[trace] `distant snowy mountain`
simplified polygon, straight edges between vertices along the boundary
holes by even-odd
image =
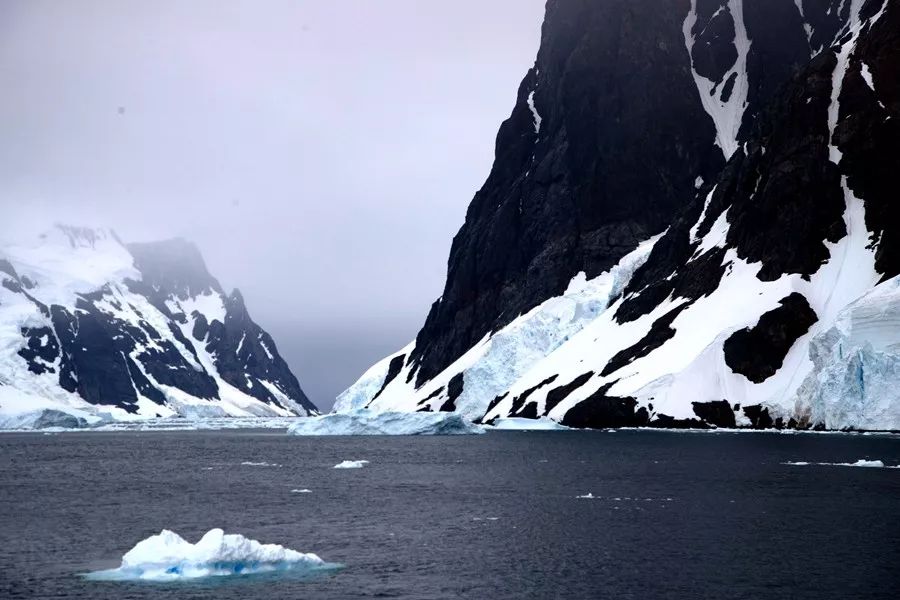
[[[31,244],[0,246],[0,416],[38,414],[42,411],[58,411],[89,420],[105,413],[116,420],[152,417],[281,416],[317,414],[267,333],[251,320],[239,291],[227,295],[209,273],[197,248],[180,239],[165,242],[125,245],[111,231],[58,226]],[[50,412],[43,417],[50,420],[66,417]]]
[[[473,200],[450,252],[447,283],[414,343],[372,367],[338,399],[336,410],[457,411],[474,420],[546,416],[570,426],[778,427],[900,430],[900,346],[895,335],[900,263],[900,212],[897,208],[897,175],[900,171],[900,3],[895,0],[695,0],[660,4],[654,0],[549,0],[536,64],[523,79],[511,117],[499,128],[493,172]]]

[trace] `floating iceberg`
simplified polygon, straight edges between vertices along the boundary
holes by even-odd
[[[220,529],[212,529],[195,544],[191,544],[172,531],[165,530],[140,542],[124,555],[119,568],[85,574],[88,579],[122,581],[139,580],[164,582],[224,576],[243,576],[267,573],[291,571],[298,573],[329,569],[338,566],[326,563],[315,554],[298,552],[275,544],[263,544],[238,534],[226,534]]]
[[[333,467],[335,469],[356,469],[361,468],[370,461],[365,460],[345,460],[338,464]]]
[[[333,413],[321,416],[299,419],[288,429],[288,433],[295,435],[315,436],[336,435],[437,435],[478,434],[484,432],[484,428],[470,422],[457,413],[443,412],[418,412],[414,413],[396,412],[383,412],[364,409],[358,409],[343,413]]]
[[[570,430],[570,428],[562,425],[551,419],[544,417],[538,419],[534,419],[515,417],[499,418],[492,422],[491,427],[495,430],[534,431],[543,431]]]
[[[794,462],[786,462],[782,464],[793,466],[835,466],[854,467],[879,468],[900,469],[900,465],[896,466],[887,466],[882,460],[870,460],[860,459],[853,463],[839,463],[819,462],[813,463],[800,461]]]

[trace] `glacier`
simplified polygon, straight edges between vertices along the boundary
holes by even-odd
[[[491,401],[506,391],[546,357],[565,344],[606,310],[622,292],[636,270],[646,262],[655,243],[663,234],[659,234],[646,240],[609,270],[589,280],[583,272],[574,277],[563,294],[547,300],[527,313],[521,315],[501,330],[487,336],[431,381],[417,389],[408,376],[414,366],[406,362],[398,374],[386,384],[391,362],[409,357],[415,346],[415,342],[372,366],[349,388],[339,396],[333,410],[342,413],[365,407],[380,411],[440,410],[448,400],[453,404],[453,410],[472,422],[484,415]],[[456,398],[450,394],[454,378],[461,378],[463,388]]]
[[[121,564],[118,568],[88,573],[84,575],[87,579],[111,581],[143,581],[168,582],[230,576],[243,576],[279,572],[307,573],[336,568],[340,565],[328,564],[315,554],[299,552],[276,544],[264,544],[238,534],[227,534],[219,528],[208,531],[196,544],[190,543],[175,532],[165,530],[138,543],[122,557]]]
[[[813,337],[808,352],[814,368],[802,383],[797,395],[797,411],[807,411],[810,421],[823,424],[830,429],[900,430],[900,389],[897,384],[900,379],[900,275],[881,283],[842,310],[836,318],[831,328]]]
[[[352,411],[299,419],[289,427],[288,433],[293,435],[308,436],[359,435],[451,435],[484,433],[484,428],[467,420],[457,413],[444,412],[432,413],[418,412],[414,413],[398,412],[384,412],[366,409],[358,409]]]

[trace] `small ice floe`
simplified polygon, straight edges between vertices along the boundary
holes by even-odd
[[[91,580],[124,581],[137,580],[167,582],[227,576],[243,576],[282,572],[304,573],[337,568],[338,565],[328,564],[315,554],[299,552],[276,544],[264,544],[237,534],[226,534],[220,529],[212,529],[195,544],[190,543],[174,532],[165,530],[140,542],[124,555],[118,568],[88,573],[84,576]]]
[[[279,468],[283,466],[277,463],[261,462],[246,461],[239,463],[244,466],[263,467],[272,467]]]
[[[595,496],[590,492],[587,493],[587,494],[576,496],[577,499],[593,499],[598,498]]]
[[[499,520],[499,517],[483,517],[485,518],[479,517],[473,517],[472,521],[495,521]]]
[[[338,464],[333,467],[335,469],[359,469],[370,462],[366,460],[345,460]]]
[[[311,493],[313,492],[309,489],[304,488],[302,489],[293,489],[292,488],[291,493]]]
[[[851,463],[842,463],[820,462],[790,461],[781,464],[792,466],[832,466],[855,467],[877,468],[900,469],[900,465],[894,466],[885,465],[884,461],[878,460],[869,460],[861,459]]]

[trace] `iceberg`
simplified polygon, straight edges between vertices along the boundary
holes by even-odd
[[[338,464],[333,467],[335,469],[355,469],[362,468],[370,462],[366,460],[345,460]]]
[[[92,580],[125,581],[139,580],[165,582],[227,576],[245,576],[264,573],[285,572],[304,573],[338,567],[324,561],[315,554],[298,552],[275,544],[264,544],[237,534],[225,534],[222,529],[211,529],[195,544],[191,544],[176,533],[165,530],[140,542],[124,555],[119,568],[87,573],[85,577]]]
[[[383,412],[364,409],[359,409],[343,413],[333,413],[321,416],[298,419],[288,430],[288,434],[306,436],[347,435],[448,435],[484,433],[485,429],[481,426],[473,424],[457,413],[444,412],[428,413]]]
[[[853,467],[876,468],[900,469],[900,465],[896,466],[889,466],[880,460],[871,460],[861,459],[851,463],[840,463],[820,462],[812,463],[803,461],[789,462],[782,463],[791,466],[834,466]]]

